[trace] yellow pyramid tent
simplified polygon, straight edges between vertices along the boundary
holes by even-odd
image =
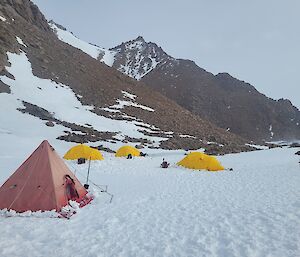
[[[179,162],[176,164],[190,169],[195,169],[199,170],[202,169],[210,171],[217,171],[224,170],[224,168],[220,163],[214,156],[210,156],[200,152],[192,152]]]
[[[120,148],[119,148],[115,155],[117,157],[127,157],[130,153],[133,156],[140,156],[140,151],[137,149],[131,146],[124,146]]]
[[[69,160],[73,160],[77,159],[82,158],[89,160],[102,160],[104,159],[102,155],[99,150],[95,149],[83,144],[79,144],[79,145],[73,147],[65,154],[63,158]]]

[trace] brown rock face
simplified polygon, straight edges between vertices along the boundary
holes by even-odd
[[[39,10],[37,6],[30,1],[26,0],[1,0],[1,6],[6,8],[3,8],[4,12],[4,14],[10,14],[17,15],[25,20],[30,23],[45,31],[50,31],[47,21],[44,16]],[[7,16],[10,17],[12,16]]]
[[[163,66],[154,70],[142,79],[146,84],[152,87],[174,100],[182,106],[203,118],[209,120],[221,128],[228,129],[232,132],[249,139],[254,140],[275,140],[300,138],[300,111],[287,100],[273,100],[258,92],[254,87],[249,84],[231,77],[229,74],[219,74],[215,76],[199,68],[192,62],[182,60],[171,70],[165,70]]]

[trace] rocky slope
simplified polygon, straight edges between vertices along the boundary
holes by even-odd
[[[244,145],[246,141],[200,118],[177,104],[173,101],[148,87],[143,83],[130,78],[92,58],[84,52],[65,43],[58,39],[57,35],[52,31],[44,17],[33,3],[27,0],[2,0],[0,6],[0,93],[9,95],[16,76],[8,71],[10,66],[15,64],[9,63],[10,58],[17,58],[11,53],[18,53],[26,64],[27,60],[31,66],[34,79],[41,78],[54,83],[47,83],[47,90],[51,87],[73,94],[82,105],[88,106],[89,115],[96,114],[101,118],[126,121],[139,130],[143,136],[134,138],[121,131],[120,127],[107,131],[92,127],[90,124],[77,124],[66,118],[63,121],[59,115],[43,106],[50,106],[64,104],[64,97],[53,99],[46,97],[37,103],[52,103],[41,106],[30,100],[30,96],[22,100],[22,96],[17,99],[22,107],[17,109],[27,115],[32,115],[44,121],[47,126],[63,126],[71,130],[66,130],[65,135],[58,135],[60,139],[71,141],[97,142],[108,141],[112,144],[117,141],[132,142],[141,147],[158,147],[151,138],[161,138],[159,147],[171,149],[179,148],[192,149],[203,147],[208,151],[217,153],[234,152],[252,149]],[[45,90],[37,85],[34,90]]]
[[[168,55],[159,47],[155,44],[146,42],[141,36],[136,39],[126,42],[110,50],[115,52],[115,61],[112,66],[131,77],[144,82],[150,87],[156,90],[179,104],[193,113],[212,122],[218,126],[246,138],[253,140],[275,140],[300,138],[300,113],[298,109],[292,105],[290,101],[282,99],[276,100],[267,97],[256,90],[252,85],[234,78],[226,73],[222,73],[214,75],[197,66],[193,61],[188,60],[176,59]]]

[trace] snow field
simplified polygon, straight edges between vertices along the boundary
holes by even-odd
[[[229,155],[218,158],[227,167],[232,167],[234,171],[213,172],[193,171],[176,166],[175,163],[184,157],[183,152],[171,151],[148,151],[149,157],[129,160],[104,153],[105,160],[91,163],[91,179],[98,184],[109,184],[109,192],[114,194],[113,202],[109,204],[109,197],[93,188],[97,196],[91,204],[82,209],[69,220],[28,217],[0,218],[2,233],[0,243],[0,256],[19,256],[29,252],[31,256],[53,255],[58,256],[221,256],[269,256],[276,257],[286,256],[297,257],[300,252],[300,177],[298,159],[293,155],[295,150],[286,148]],[[72,162],[67,162],[71,169],[76,168],[77,177],[84,183],[87,165],[76,165]],[[159,165],[163,157],[172,163],[170,169],[160,169]],[[58,149],[64,148],[62,143],[57,145]]]

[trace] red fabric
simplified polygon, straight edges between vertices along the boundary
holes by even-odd
[[[0,188],[0,209],[11,209],[20,212],[28,211],[29,210],[34,211],[43,210],[41,211],[52,210],[60,211],[62,207],[68,205],[68,192],[70,197],[80,203],[85,198],[87,191],[75,176],[68,168],[64,162],[50,145],[47,141],[43,141],[40,145],[31,155],[11,176]],[[73,179],[74,184],[67,187],[66,175]]]

